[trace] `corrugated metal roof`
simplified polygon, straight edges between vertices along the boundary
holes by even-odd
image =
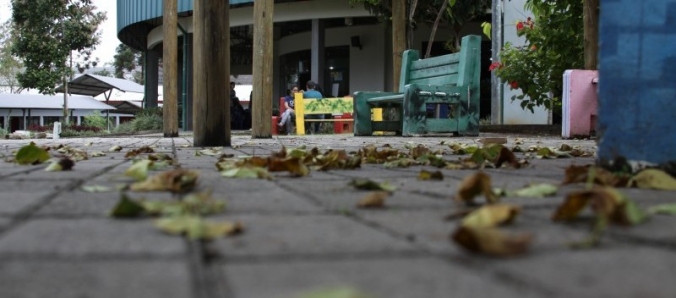
[[[51,95],[18,94],[17,94],[0,94],[0,109],[63,109],[63,94]],[[90,96],[72,95],[68,97],[68,109],[97,110],[114,110],[115,108],[97,100]]]
[[[84,74],[74,79],[68,83],[68,93],[73,94],[93,96],[97,96],[112,89],[116,89],[125,92],[144,93],[144,86],[129,80],[115,78],[90,74]],[[64,86],[61,86],[56,89],[56,92],[64,92]]]

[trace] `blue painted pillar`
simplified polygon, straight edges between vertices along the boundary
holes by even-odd
[[[614,161],[623,158],[632,163],[660,164],[670,161],[676,161],[676,0],[601,0],[600,25],[599,109],[598,130],[600,134],[598,161],[600,165],[612,165]]]

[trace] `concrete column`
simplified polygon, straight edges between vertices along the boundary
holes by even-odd
[[[145,108],[153,108],[158,106],[158,97],[159,75],[159,51],[152,49],[147,49],[146,54],[145,89]]]
[[[120,116],[116,116],[116,121],[115,125],[117,128],[120,124]]]
[[[187,60],[188,60],[187,64],[188,66],[186,71],[187,81],[186,91],[187,93],[187,102],[185,107],[186,111],[186,123],[184,123],[185,130],[191,131],[193,128],[193,66],[193,33],[188,34],[188,39]]]
[[[311,80],[320,85],[325,90],[330,86],[325,86],[325,79],[324,81],[325,73],[325,29],[324,20],[318,19],[313,19],[312,22],[311,45]],[[303,88],[306,86],[298,86]]]
[[[598,132],[600,136],[597,161],[602,165],[614,167],[619,170],[629,165],[661,164],[676,162],[676,138],[673,137],[676,130],[676,85],[673,81],[675,72],[672,67],[676,61],[676,23],[673,17],[676,13],[676,0],[646,1],[618,0],[601,0],[601,6],[603,10],[600,18],[600,48]],[[631,12],[631,17],[627,17],[627,12]]]

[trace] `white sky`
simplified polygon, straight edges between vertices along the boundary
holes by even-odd
[[[98,57],[102,64],[112,64],[116,49],[120,42],[117,38],[117,26],[116,7],[117,1],[113,0],[93,0],[93,4],[97,7],[97,11],[106,12],[107,18],[98,29],[102,32],[101,42],[97,47],[93,54],[94,58]],[[0,0],[0,21],[3,22],[11,18],[11,0]]]

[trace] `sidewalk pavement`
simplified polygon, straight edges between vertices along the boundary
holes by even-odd
[[[0,297],[14,298],[35,297],[109,297],[178,298],[193,297],[282,298],[334,296],[302,296],[313,291],[350,290],[381,298],[410,297],[676,297],[676,217],[656,216],[646,223],[630,228],[610,227],[598,248],[573,251],[567,244],[589,236],[591,221],[574,224],[553,223],[549,217],[568,192],[584,187],[580,185],[564,185],[553,198],[503,198],[504,202],[520,205],[524,210],[508,231],[533,233],[535,238],[527,254],[505,259],[468,253],[448,239],[460,221],[445,221],[443,217],[461,207],[452,199],[462,179],[477,170],[443,170],[444,181],[417,181],[418,171],[434,167],[387,168],[373,164],[363,164],[361,169],[312,172],[309,177],[293,178],[284,173],[275,173],[275,180],[231,179],[221,177],[215,166],[216,156],[195,156],[190,134],[177,138],[146,137],[33,140],[42,147],[63,144],[93,152],[119,145],[124,150],[78,162],[71,172],[45,172],[45,165],[23,166],[0,161]],[[227,201],[227,211],[211,218],[241,221],[245,233],[208,242],[192,241],[162,233],[153,227],[151,218],[129,220],[113,219],[107,215],[121,196],[116,192],[90,193],[81,190],[83,185],[115,185],[131,181],[120,176],[132,163],[123,157],[127,150],[152,145],[156,151],[173,155],[183,168],[200,171],[199,189],[209,189]],[[235,134],[232,148],[223,148],[225,154],[266,156],[281,149],[301,146],[353,150],[371,144],[401,148],[411,143],[448,151],[448,143],[475,143],[477,138],[450,138],[354,137],[350,135],[290,136],[261,140]],[[515,189],[536,182],[561,183],[566,166],[592,164],[593,157],[558,159],[534,159],[523,169],[486,169],[496,187]],[[390,182],[398,187],[383,209],[359,209],[354,206],[364,193],[347,186],[355,176]],[[643,207],[675,201],[673,192],[632,189],[621,190]],[[595,140],[570,141],[552,137],[523,136],[523,148],[533,145],[557,147],[563,143],[595,151]],[[30,141],[26,140],[4,140],[0,142],[0,153],[7,155]],[[129,193],[133,198],[170,199],[169,193]],[[508,137],[507,147],[515,145],[513,135],[484,134],[480,137]],[[456,159],[460,156],[446,155],[445,159]]]

